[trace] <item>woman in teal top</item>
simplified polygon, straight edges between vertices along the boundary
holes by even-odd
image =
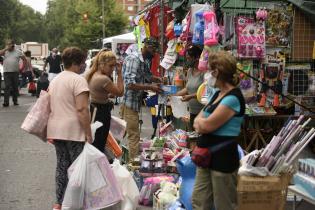
[[[189,68],[187,74],[187,80],[186,87],[179,91],[176,95],[178,96],[182,96],[182,101],[188,101],[188,104],[190,116],[190,129],[193,130],[193,123],[195,118],[202,109],[204,105],[198,102],[196,95],[198,89],[201,84],[203,83],[204,79],[204,74],[198,70],[198,63],[202,50],[197,46],[192,45],[187,49],[186,56],[186,61],[187,65]]]
[[[204,168],[198,167],[197,170],[195,184],[192,199],[193,209],[204,210],[214,209],[219,210],[236,210],[237,194],[236,190],[237,180],[237,173],[239,165],[239,158],[236,139],[240,132],[242,122],[245,111],[245,101],[239,88],[236,87],[239,80],[236,71],[236,61],[234,57],[226,52],[222,51],[215,53],[210,53],[208,62],[209,70],[206,76],[208,86],[218,88],[218,91],[211,97],[210,101],[198,115],[195,119],[194,124],[195,130],[202,135],[197,142],[198,147],[210,148],[219,145],[225,145],[211,155],[211,162],[209,168]]]

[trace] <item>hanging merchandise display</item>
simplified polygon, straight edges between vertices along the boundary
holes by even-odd
[[[205,23],[204,38],[204,44],[210,46],[212,46],[218,44],[218,38],[217,34],[219,31],[219,27],[218,27],[215,13],[212,11],[205,11],[203,15]]]
[[[264,22],[255,22],[253,18],[248,17],[244,16],[239,16],[237,17],[236,18],[236,22],[237,44],[237,53],[239,58],[255,58],[260,59],[264,57],[266,52],[265,45],[265,26]]]
[[[194,27],[192,43],[196,45],[203,45],[204,43],[204,21],[203,12],[201,11],[202,12],[197,12],[195,16],[196,16],[196,22]]]
[[[239,86],[241,90],[244,97],[247,101],[256,96],[257,91],[253,80],[248,76],[246,75],[249,75],[254,76],[253,61],[251,60],[243,60],[243,61],[237,64],[238,65],[237,67],[246,73],[240,73],[239,78],[240,76],[240,82]]]

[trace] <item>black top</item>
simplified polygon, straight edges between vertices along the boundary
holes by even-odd
[[[55,57],[54,57],[51,55],[47,57],[46,62],[49,63],[50,69],[49,68],[49,73],[56,73],[56,74],[61,72],[61,66],[60,68],[61,62],[61,56],[59,55],[55,55]]]
[[[198,140],[197,145],[200,147],[212,147],[226,141],[232,141],[232,142],[216,151],[212,153],[211,159],[210,168],[214,170],[226,173],[231,173],[238,169],[239,165],[239,156],[237,147],[237,143],[235,140],[238,136],[222,136],[214,135],[211,133],[206,134],[202,134]],[[235,117],[243,117],[245,113],[245,101],[243,96],[239,88],[235,88],[226,94],[221,100],[214,104],[213,103],[219,95],[219,91],[214,95],[209,103],[204,108],[208,112],[212,113],[218,106],[223,98],[229,95],[233,95],[237,97],[240,103],[240,113],[235,114]]]

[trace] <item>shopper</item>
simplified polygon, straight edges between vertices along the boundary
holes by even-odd
[[[204,80],[204,74],[200,71],[198,69],[198,64],[200,56],[202,52],[202,50],[197,46],[192,45],[187,48],[186,55],[186,64],[189,69],[188,68],[187,76],[187,80],[186,87],[181,90],[174,95],[178,96],[182,96],[182,101],[188,101],[188,105],[190,114],[190,130],[193,130],[193,123],[195,118],[201,110],[202,109],[204,105],[198,102],[196,94],[199,87],[203,82]]]
[[[19,60],[22,59],[24,64],[26,63],[26,59],[22,52],[19,50],[15,49],[15,42],[12,40],[8,40],[6,43],[6,48],[2,50],[0,50],[0,56],[4,56],[3,68],[4,76],[5,89],[4,94],[4,100],[3,107],[8,107],[9,105],[9,99],[12,88],[12,96],[14,105],[19,105],[18,102],[18,98],[19,76]]]
[[[56,203],[53,208],[56,210],[60,210],[68,180],[67,169],[83,150],[84,142],[92,143],[92,139],[90,123],[89,102],[89,93],[88,84],[85,78],[79,75],[84,64],[86,56],[79,48],[73,47],[69,47],[64,50],[62,54],[62,61],[66,70],[59,74],[50,84],[49,88],[51,112],[48,123],[47,132],[47,139],[55,145],[57,158],[56,177]]]
[[[48,62],[49,66],[49,72],[48,79],[50,82],[62,71],[61,66],[62,62],[61,57],[58,53],[58,52],[57,48],[53,48],[51,53],[46,59],[44,64],[43,71],[46,72],[46,67]]]
[[[26,58],[26,62],[22,72],[21,74],[22,78],[22,81],[20,85],[20,88],[24,87],[28,82],[33,82],[34,75],[33,68],[31,62],[31,51],[25,51],[24,53]]]
[[[144,40],[144,45],[140,52],[137,51],[127,56],[123,64],[123,77],[125,85],[125,89],[123,99],[123,103],[121,107],[121,115],[126,122],[127,122],[127,126],[126,130],[128,139],[129,153],[129,161],[132,162],[139,154],[139,143],[140,139],[139,124],[139,113],[141,108],[142,102],[143,90],[150,90],[158,93],[162,91],[159,84],[147,84],[154,82],[161,83],[162,79],[158,77],[153,76],[150,70],[149,65],[153,57],[158,46],[156,39],[150,37]]]
[[[227,52],[221,51],[217,53],[210,53],[208,63],[209,68],[208,85],[219,89],[212,97],[208,105],[199,113],[194,122],[194,127],[197,132],[202,134],[197,143],[198,147],[213,147],[221,144],[222,148],[211,154],[211,163],[209,168],[204,168],[198,167],[197,171],[195,184],[192,199],[193,209],[200,210],[207,210],[211,209],[222,210],[236,210],[237,196],[236,188],[237,184],[237,173],[239,166],[239,158],[236,139],[240,132],[242,122],[245,111],[245,101],[239,88],[236,87],[239,81],[236,71],[236,59]]]
[[[102,152],[105,153],[105,148],[106,142],[110,127],[111,116],[111,112],[113,104],[109,99],[109,94],[116,96],[123,96],[124,90],[123,80],[122,75],[122,68],[121,64],[117,62],[116,58],[113,52],[108,50],[104,50],[99,52],[95,58],[91,69],[86,77],[89,85],[91,102],[91,114],[93,114],[95,107],[96,109],[95,121],[103,122],[103,126],[96,130],[95,139],[93,145],[97,148]],[[117,80],[117,84],[114,84],[110,78],[115,68],[116,68]]]

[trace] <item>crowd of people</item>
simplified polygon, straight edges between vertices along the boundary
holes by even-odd
[[[139,155],[140,132],[139,127],[139,114],[142,104],[143,91],[152,91],[158,94],[162,92],[161,85],[163,81],[162,77],[153,76],[150,70],[150,62],[159,47],[156,39],[151,37],[144,40],[142,49],[131,53],[120,63],[113,52],[107,49],[101,50],[94,58],[91,67],[84,75],[86,54],[78,47],[68,47],[59,55],[57,49],[53,49],[51,54],[46,60],[43,69],[45,73],[47,64],[51,67],[48,75],[51,112],[48,123],[47,132],[47,140],[55,146],[57,159],[56,176],[56,203],[53,208],[60,210],[68,181],[67,169],[82,151],[85,142],[93,144],[96,148],[105,153],[106,140],[109,133],[112,105],[109,97],[116,96],[123,97],[120,109],[120,115],[127,123],[126,131],[127,135],[129,152],[129,160],[132,164]],[[239,163],[236,139],[240,132],[240,128],[245,110],[245,103],[241,92],[237,87],[236,62],[235,58],[226,52],[209,53],[208,70],[206,74],[198,70],[198,61],[202,50],[197,46],[189,46],[186,51],[186,61],[188,69],[186,86],[174,95],[181,96],[183,101],[188,101],[190,114],[190,129],[198,132],[201,136],[198,141],[198,147],[211,147],[224,142],[229,142],[211,158],[217,159],[214,165],[206,169],[198,167],[192,201],[194,209],[210,209],[214,206],[218,209],[235,209],[236,203],[236,180]],[[33,82],[34,74],[32,69],[30,52],[23,53],[15,48],[12,39],[6,43],[6,48],[0,51],[0,55],[4,56],[3,64],[4,68],[5,94],[3,107],[9,106],[9,97],[12,90],[13,104],[18,106],[18,92],[19,60],[22,59],[24,63],[21,88],[28,81]],[[206,81],[208,87],[217,90],[209,99],[209,103],[205,106],[199,103],[196,96],[197,88]],[[102,122],[102,127],[98,128],[93,142],[90,124],[92,120]],[[116,70],[117,81],[113,83],[112,74]]]

